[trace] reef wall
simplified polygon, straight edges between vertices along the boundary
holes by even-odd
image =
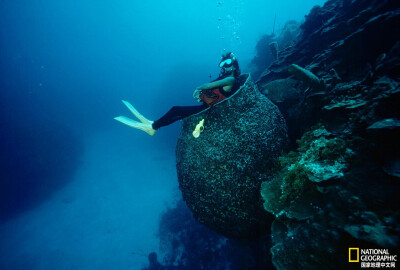
[[[261,91],[279,107],[287,122],[292,151],[280,157],[281,168],[273,180],[264,182],[262,188],[265,210],[275,215],[271,234],[274,245],[271,249],[273,264],[278,269],[348,269],[348,247],[375,248],[399,248],[400,164],[400,105],[400,12],[398,1],[330,0],[322,7],[314,7],[300,28],[301,34],[296,43],[279,51],[279,57],[260,77],[257,83]]]
[[[271,216],[263,210],[260,192],[261,182],[271,179],[276,159],[287,142],[287,132],[285,122],[277,107],[267,98],[261,94],[249,77],[242,75],[246,81],[242,87],[232,96],[202,112],[184,119],[181,133],[176,146],[177,168],[179,184],[185,201],[194,214],[196,220],[222,235],[230,238],[241,239],[247,239],[256,237],[268,230],[271,222]],[[192,134],[196,126],[204,118],[204,130],[198,138],[194,138]]]

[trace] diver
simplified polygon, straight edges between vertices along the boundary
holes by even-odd
[[[122,101],[128,108],[140,121],[140,122],[135,121],[127,117],[121,116],[115,117],[114,119],[129,126],[143,131],[153,136],[160,127],[166,126],[191,115],[198,113],[210,107],[235,93],[239,88],[240,84],[239,82],[240,70],[238,61],[234,54],[230,52],[222,55],[219,65],[221,69],[221,73],[217,79],[215,80],[197,87],[192,96],[199,102],[202,102],[202,105],[194,106],[174,106],[164,115],[159,119],[155,121],[152,121],[146,118],[142,115],[127,101]]]

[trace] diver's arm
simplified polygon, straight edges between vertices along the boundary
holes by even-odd
[[[202,90],[212,89],[227,86],[233,86],[235,80],[234,77],[228,77],[221,80],[216,81],[204,84],[198,87],[197,88],[197,89]]]

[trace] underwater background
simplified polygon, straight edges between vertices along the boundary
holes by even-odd
[[[279,67],[273,75],[262,73],[273,61],[268,44],[277,35],[286,46],[297,37],[290,29],[304,23],[305,19],[315,5],[324,6],[324,0],[233,1],[95,1],[5,0],[0,3],[0,269],[275,269],[294,269],[269,260],[269,244],[252,243],[245,245],[224,238],[194,220],[192,214],[184,203],[178,185],[175,155],[175,145],[181,130],[180,121],[162,129],[152,137],[116,122],[112,117],[130,114],[120,101],[127,100],[148,118],[155,120],[175,105],[197,105],[191,94],[197,86],[218,77],[221,52],[232,51],[238,58],[242,73],[250,72],[261,87],[279,76]],[[284,103],[281,98],[264,92],[279,108],[287,120],[292,151],[297,141],[307,130],[291,128],[290,108],[294,102]],[[286,157],[281,163],[296,163],[298,155]],[[282,206],[263,206],[273,214]],[[387,241],[380,246],[396,246],[399,240]],[[312,37],[311,25],[313,21],[302,29]],[[311,143],[309,137],[301,141],[309,148]],[[329,23],[329,19],[317,17],[318,22]],[[325,134],[324,127],[313,128]],[[398,103],[389,103],[389,107],[397,107]],[[391,3],[391,7],[396,7],[396,2],[382,1]],[[293,82],[285,82],[292,90]],[[394,189],[393,198],[399,190]],[[312,45],[318,47],[318,41]]]

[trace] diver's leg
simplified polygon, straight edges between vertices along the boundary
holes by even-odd
[[[208,105],[204,103],[203,105],[197,106],[175,106],[171,108],[168,112],[159,119],[153,122],[152,127],[156,130],[160,128],[161,127],[169,125],[176,121],[197,113],[209,107],[208,106]]]

